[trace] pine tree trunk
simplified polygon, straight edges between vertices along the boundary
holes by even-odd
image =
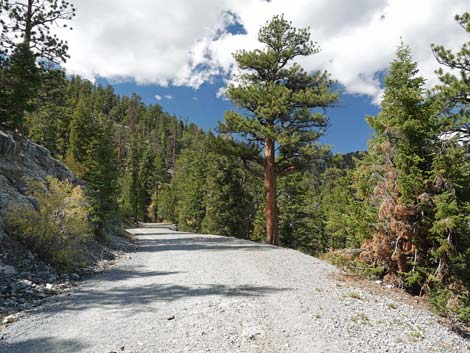
[[[32,27],[33,4],[33,0],[28,0],[27,7],[27,11],[25,15],[25,29],[23,42],[26,48],[30,49],[31,45]]]
[[[265,138],[265,163],[264,168],[265,172],[264,179],[264,184],[266,195],[266,207],[265,211],[266,221],[266,240],[268,244],[279,245],[278,226],[276,196],[276,184],[275,161],[275,145],[273,139]]]

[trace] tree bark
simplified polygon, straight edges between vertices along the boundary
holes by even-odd
[[[27,12],[25,15],[25,31],[24,40],[23,42],[26,47],[26,48],[30,49],[31,45],[32,27],[33,4],[33,0],[28,0],[27,7]]]
[[[265,152],[264,173],[264,184],[266,196],[266,206],[265,210],[266,224],[266,240],[268,244],[279,245],[277,210],[276,197],[276,183],[275,160],[275,144],[273,139],[267,138],[265,139],[264,154]]]

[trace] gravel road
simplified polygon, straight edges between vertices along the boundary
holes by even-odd
[[[337,279],[337,270],[325,262],[298,252],[231,238],[175,232],[163,229],[140,228],[131,230],[137,237],[137,250],[120,261],[119,265],[88,280],[70,294],[53,298],[50,302],[0,331],[0,353],[17,353],[90,352],[97,353],[122,352],[215,352],[219,353],[244,352],[248,353],[317,352],[428,352],[470,352],[470,343],[439,324],[436,317],[425,311],[391,298],[378,295]]]

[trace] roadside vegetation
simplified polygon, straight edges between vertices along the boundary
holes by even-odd
[[[68,181],[61,181],[50,177],[45,185],[37,181],[28,181],[28,195],[34,198],[36,203],[35,207],[28,205],[20,206],[12,211],[6,221],[10,231],[14,234],[35,253],[41,258],[62,270],[72,270],[80,266],[85,249],[82,245],[92,237],[93,231],[88,219],[91,209],[80,186],[74,186]]]

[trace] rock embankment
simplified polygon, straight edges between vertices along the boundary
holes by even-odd
[[[45,180],[48,175],[63,180],[76,181],[76,178],[67,166],[59,161],[51,157],[50,151],[43,147],[25,138],[4,130],[0,130],[0,239],[5,237],[3,220],[5,216],[11,209],[23,204],[34,202],[24,194],[27,190],[25,180],[29,179],[38,180]]]
[[[4,130],[0,130],[0,320],[6,320],[5,315],[10,320],[12,319],[6,315],[39,305],[45,297],[62,291],[68,284],[69,279],[67,275],[60,275],[50,266],[37,260],[32,253],[6,234],[4,222],[6,216],[12,209],[27,204],[35,204],[33,200],[26,195],[26,179],[45,181],[46,177],[50,176],[65,180],[76,181],[74,174],[62,163],[52,157],[49,150],[25,138]]]
[[[84,267],[80,269],[79,274],[60,274],[51,266],[41,261],[20,243],[16,241],[14,235],[7,235],[4,222],[5,218],[11,210],[26,204],[35,205],[35,200],[27,195],[26,179],[45,181],[48,176],[77,183],[77,178],[66,165],[52,157],[49,150],[25,138],[4,130],[0,130],[0,322],[14,320],[11,314],[40,305],[48,296],[55,295],[71,288],[81,276],[94,272],[104,266],[103,261],[109,261],[115,259],[116,251],[126,251],[130,244],[123,239],[110,236],[110,243],[108,247],[93,241],[87,244],[87,258]]]

